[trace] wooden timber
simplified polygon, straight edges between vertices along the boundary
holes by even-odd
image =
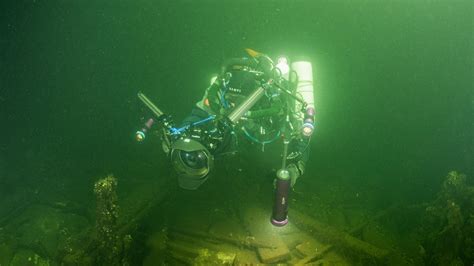
[[[171,192],[168,190],[158,190],[153,187],[159,184],[155,184],[152,186],[147,184],[134,188],[132,192],[118,202],[121,206],[120,213],[117,229],[117,234],[121,237],[134,232],[140,223],[149,215],[151,210],[163,202]],[[97,256],[97,246],[96,231],[93,225],[84,230],[80,233],[74,236],[75,241],[81,248],[74,252],[71,256],[82,257],[84,253],[91,257]],[[162,182],[158,185],[166,186],[167,182]],[[141,194],[140,198],[136,197]]]
[[[384,259],[388,255],[388,251],[381,249],[354,237],[344,232],[338,230],[328,225],[321,223],[307,215],[304,214],[292,208],[290,219],[296,226],[311,233],[321,240],[329,243],[332,245],[340,247],[362,255],[371,257],[380,261]]]
[[[270,210],[250,205],[247,206],[251,206],[241,212],[241,218],[246,228],[255,239],[267,245],[275,246],[275,248],[260,247],[256,249],[260,259],[264,263],[275,263],[287,260],[290,256],[290,251],[279,235],[279,231],[270,223]]]
[[[271,249],[275,249],[278,247],[269,243],[263,242],[251,236],[241,237],[243,236],[234,236],[232,237],[228,236],[218,235],[214,233],[210,233],[180,229],[171,229],[170,228],[171,232],[176,232],[184,235],[188,235],[193,237],[202,238],[209,240],[213,242],[223,242],[231,244],[240,247],[244,247],[252,249],[263,248]]]

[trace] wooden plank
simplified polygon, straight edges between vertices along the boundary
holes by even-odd
[[[315,254],[319,253],[319,252],[323,246],[319,243],[318,243],[314,240],[311,239],[311,240],[304,241],[304,242],[296,246],[295,249],[304,257],[310,256]]]
[[[308,216],[292,208],[290,218],[292,222],[299,227],[310,232],[321,240],[326,241],[334,245],[342,247],[353,252],[379,260],[384,259],[388,255],[388,251],[381,249],[354,237],[344,232],[338,230],[330,226],[323,224]]]
[[[297,245],[298,245],[310,239],[313,239],[309,235],[304,232],[295,232],[297,233],[287,234],[282,234],[280,237],[285,243],[290,250],[295,249]]]
[[[297,266],[301,265],[305,265],[319,259],[323,258],[324,255],[334,247],[332,245],[328,245],[321,248],[315,249],[311,251],[313,252],[308,252],[311,250],[307,250],[307,256],[293,264]]]
[[[267,242],[263,242],[258,240],[253,237],[247,236],[248,237],[236,235],[229,236],[223,235],[219,235],[212,233],[207,233],[198,231],[194,231],[182,229],[178,229],[174,228],[176,229],[171,229],[171,232],[175,232],[183,235],[187,235],[193,237],[201,239],[205,239],[212,242],[217,243],[221,242],[235,245],[239,247],[245,247],[254,249],[255,248],[262,248],[273,249],[278,248],[274,245],[268,244]]]
[[[286,245],[279,236],[280,231],[270,223],[270,210],[253,206],[242,211],[242,217],[246,228],[259,243],[265,243],[269,246],[273,246],[276,248],[269,248],[261,247],[257,248],[257,252],[260,258],[263,263],[275,263],[287,260],[290,256],[290,252]]]

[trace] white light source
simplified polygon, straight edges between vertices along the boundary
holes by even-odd
[[[288,63],[288,59],[285,57],[282,57],[278,58],[276,66],[281,72],[282,76],[287,79],[288,79],[289,69],[290,69]]]

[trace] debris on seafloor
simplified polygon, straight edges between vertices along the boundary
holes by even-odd
[[[223,232],[217,233],[213,230],[203,231],[192,229],[183,229],[177,228],[167,229],[166,246],[166,253],[170,261],[192,265],[203,265],[203,258],[209,265],[223,262],[216,260],[215,254],[221,253],[234,260],[234,264],[238,265],[286,263],[292,265],[305,265],[317,262],[318,265],[336,263],[340,265],[350,265],[350,258],[338,255],[339,247],[344,249],[355,248],[355,253],[361,253],[365,256],[373,259],[372,261],[381,261],[387,255],[385,251],[321,223],[308,216],[304,217],[304,222],[301,222],[301,213],[297,218],[292,209],[292,222],[285,227],[281,228],[274,227],[269,221],[269,210],[253,206],[240,210],[242,225],[250,235]],[[329,228],[332,232],[325,234],[315,233],[314,224],[318,225],[317,230],[324,230]],[[300,224],[311,225],[311,229]],[[254,256],[243,255],[254,252]],[[301,225],[298,229],[295,225]],[[337,250],[332,248],[338,246]],[[251,239],[251,241],[244,240]]]
[[[96,217],[95,226],[83,230],[82,233],[71,236],[70,244],[71,248],[60,257],[61,263],[65,265],[91,265],[95,264],[106,265],[130,265],[134,259],[134,242],[133,235],[137,229],[138,225],[149,215],[152,209],[160,204],[169,191],[160,191],[160,193],[155,193],[154,185],[147,184],[135,187],[123,198],[119,199],[116,192],[117,188],[117,181],[114,176],[110,175],[98,180],[94,185],[94,193],[96,197]],[[119,214],[119,200],[121,204],[120,215]],[[163,185],[165,181],[156,184]]]
[[[97,204],[96,209],[96,227],[98,250],[99,256],[97,256],[97,263],[104,265],[118,265],[120,262],[120,255],[122,251],[121,239],[118,233],[118,222],[119,214],[118,199],[116,191],[117,185],[117,181],[115,177],[110,175],[97,181],[94,185],[94,193],[96,197]]]
[[[346,232],[322,222],[317,218],[311,216],[311,211],[298,204],[293,205],[289,212],[290,223],[285,227],[279,228],[272,226],[269,220],[271,210],[251,202],[230,210],[232,206],[206,210],[210,204],[194,204],[189,211],[180,211],[191,223],[172,223],[174,227],[164,229],[149,239],[149,248],[159,250],[144,265],[159,265],[160,259],[162,263],[196,265],[231,265],[282,264],[299,265],[350,265],[360,261],[360,256],[364,265],[388,262],[397,251],[390,246],[366,237],[367,232],[377,235],[374,229],[377,222],[391,220],[399,212],[407,213],[406,207],[393,206],[379,212]],[[118,198],[115,191],[117,184],[114,176],[108,176],[95,183],[94,190],[97,202],[95,226],[88,226],[88,219],[82,217],[79,224],[78,216],[69,210],[81,210],[69,204],[56,204],[28,208],[28,212],[10,216],[8,226],[0,231],[0,243],[4,236],[3,231],[12,231],[12,225],[24,224],[16,227],[25,234],[15,239],[23,248],[34,253],[11,249],[4,244],[0,246],[0,263],[15,261],[22,262],[26,258],[44,264],[56,257],[65,265],[92,265],[103,250],[120,251],[115,258],[102,257],[101,260],[124,265],[136,254],[127,253],[127,249],[133,251],[133,233],[141,222],[165,199],[166,192],[150,189],[148,185],[120,201],[126,209],[118,214]],[[474,242],[474,188],[466,176],[453,171],[447,175],[435,200],[417,205],[413,209],[425,215],[420,215],[421,227],[412,231],[425,238],[416,248],[425,261],[430,264],[459,263],[473,258]],[[54,237],[59,232],[59,241],[38,243],[28,236],[38,235]],[[57,231],[58,224],[71,224],[70,220],[76,221],[74,226],[68,226],[68,231]],[[59,245],[63,246],[64,252],[50,252]],[[82,234],[72,230],[75,226],[81,229]],[[101,245],[101,241],[107,241],[108,247]],[[137,195],[144,195],[137,201]],[[29,217],[43,217],[36,220]],[[199,209],[195,206],[205,206]]]
[[[256,206],[253,206],[248,208],[241,210],[241,220],[245,222],[244,226],[255,238],[264,243],[275,246],[274,248],[258,247],[257,252],[260,258],[263,263],[275,263],[286,260],[290,257],[290,252],[284,241],[281,238],[278,232],[269,222],[270,211]]]
[[[431,265],[453,265],[457,263],[468,262],[474,262],[474,186],[468,182],[466,175],[454,171],[448,173],[443,182],[441,190],[437,195],[436,199],[427,205],[422,221],[422,226],[419,234],[426,236],[422,247],[427,257],[427,263]]]
[[[304,265],[322,258],[325,254],[333,248],[333,246],[331,245],[326,245],[319,248],[318,249],[317,244],[313,243],[315,242],[314,240],[310,240],[298,245],[295,249],[301,254],[303,258],[298,260],[293,264],[298,265]]]
[[[176,263],[192,265],[233,265],[237,254],[234,252],[222,250],[222,245],[217,241],[213,241],[208,238],[204,239],[193,233],[189,234],[184,234],[171,230],[167,230],[170,237],[166,239],[165,246],[166,244],[166,253],[170,259]]]
[[[208,233],[202,232],[183,229],[179,229],[175,228],[176,229],[172,229],[173,232],[194,237],[207,239],[212,242],[223,242],[232,244],[238,247],[245,247],[253,249],[254,248],[262,248],[275,249],[278,247],[270,243],[262,242],[252,236],[247,236],[243,237],[239,236],[232,236],[218,235],[214,233],[210,232]]]
[[[374,259],[381,261],[387,256],[389,252],[374,246],[369,243],[365,242],[346,233],[338,230],[328,225],[323,224],[304,214],[296,210],[292,210],[292,219],[297,226],[302,228],[313,233],[317,237],[334,245],[342,247],[355,253],[359,253]]]

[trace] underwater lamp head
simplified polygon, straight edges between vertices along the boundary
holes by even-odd
[[[306,122],[303,124],[302,131],[303,136],[308,137],[309,137],[313,134],[314,130],[314,126],[313,123],[309,122]]]
[[[282,76],[287,79],[289,78],[289,74],[290,68],[288,63],[288,59],[285,57],[279,57],[277,61],[276,68],[280,71]]]
[[[153,118],[149,118],[145,124],[143,125],[142,129],[136,132],[135,136],[135,140],[138,142],[142,142],[145,140],[147,131],[150,130],[154,123],[155,122]]]
[[[135,140],[138,142],[142,142],[144,141],[146,136],[144,132],[142,131],[137,131],[135,135]]]
[[[303,136],[308,137],[309,137],[313,134],[314,130],[314,119],[315,111],[313,107],[309,107],[306,109],[305,116],[301,131]]]
[[[180,187],[185,189],[194,190],[196,189],[207,180],[210,171],[213,165],[213,157],[207,149],[200,143],[198,141],[187,138],[182,138],[174,142],[171,148],[171,158],[172,164],[178,175],[178,182]]]

